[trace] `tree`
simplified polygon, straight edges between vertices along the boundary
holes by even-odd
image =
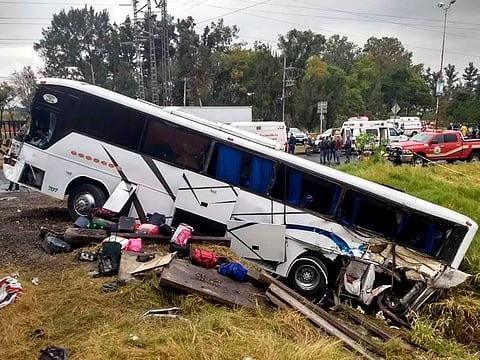
[[[379,39],[371,36],[366,42],[363,49],[364,54],[372,55],[378,67],[383,73],[388,73],[394,68],[403,65],[409,66],[411,62],[412,53],[407,51],[402,44],[397,38],[385,37]]]
[[[238,101],[238,93],[232,90],[231,74],[228,69],[234,65],[230,62],[232,51],[239,48],[234,42],[238,32],[236,26],[225,26],[222,18],[216,23],[212,23],[204,28],[201,37],[195,33],[195,24],[193,18],[189,17],[176,23],[177,34],[175,44],[175,56],[174,67],[177,78],[182,79],[187,79],[188,85],[188,94],[189,102],[194,102],[198,99],[199,104],[224,104],[233,101]],[[227,94],[234,95],[237,99],[226,100]],[[176,93],[178,98],[180,90],[178,84]]]
[[[458,73],[455,68],[455,65],[448,64],[447,67],[444,68],[445,72],[445,79],[446,77],[444,92],[447,97],[451,97],[459,81],[458,74]]]
[[[349,89],[356,89],[357,91],[351,93],[348,97],[352,97],[352,100],[355,99],[355,95],[359,95],[361,97],[361,101],[353,102],[347,101],[348,106],[345,109],[344,115],[351,115],[356,113],[361,114],[373,114],[380,115],[383,110],[383,104],[382,99],[380,70],[376,64],[372,55],[366,55],[354,64],[351,75],[347,78],[346,83]]]
[[[112,27],[109,22],[109,15],[107,11],[95,12],[93,6],[88,9],[85,5],[84,9],[72,9],[67,12],[63,10],[58,14],[54,14],[51,24],[48,28],[42,30],[43,39],[34,44],[34,49],[38,52],[45,62],[44,74],[50,76],[67,77],[72,67],[82,77],[92,83],[103,86],[106,82],[108,74],[108,55],[111,38]]]
[[[5,110],[11,103],[14,97],[14,93],[13,89],[8,83],[4,82],[0,84],[0,124],[3,120],[3,113]]]
[[[202,45],[206,47],[211,51],[223,52],[230,49],[233,44],[233,40],[238,37],[238,28],[234,25],[230,27],[225,25],[223,19],[219,19],[217,23],[211,22],[210,26],[206,26],[203,31],[201,38]]]
[[[336,66],[338,67],[347,73],[350,73],[356,60],[358,59],[361,53],[361,49],[357,45],[352,42],[347,41],[347,37],[341,37],[335,34],[328,39],[325,45],[325,49],[323,52],[323,60],[327,62],[330,65]]]
[[[304,69],[307,61],[310,57],[315,55],[318,56],[325,50],[325,44],[326,40],[323,35],[314,33],[310,30],[306,31],[301,31],[294,29],[288,32],[286,36],[281,35],[279,38],[278,46],[286,57],[287,66],[292,66],[300,69]]]
[[[464,69],[464,73],[462,77],[464,81],[464,85],[468,92],[469,91],[474,91],[478,81],[478,70],[475,66],[474,68],[473,62],[469,62],[469,66]]]
[[[25,66],[20,72],[16,71],[12,74],[13,79],[12,81],[12,85],[14,92],[15,97],[17,98],[22,106],[28,109],[30,106],[32,101],[36,86],[36,77],[33,71],[30,66]]]
[[[282,74],[282,62],[280,58],[274,55],[272,49],[267,45],[255,41],[254,48],[249,57],[244,70],[243,82],[245,85],[247,98],[249,96],[248,104],[252,104],[253,108],[252,111],[254,119],[271,120],[275,120],[280,119],[281,111]]]
[[[432,71],[430,67],[428,67],[423,74],[423,78],[429,89],[432,96],[435,96],[436,92],[436,84],[438,77],[438,73]]]
[[[430,104],[431,98],[428,88],[421,76],[421,68],[409,67],[405,65],[394,69],[383,77],[382,83],[383,103],[387,105],[389,110],[396,102],[407,114],[412,112],[416,113],[417,110]]]
[[[198,52],[200,44],[200,37],[195,31],[195,23],[193,17],[188,17],[185,19],[177,20],[176,29],[176,37],[174,40],[175,53],[172,64],[172,75],[178,79],[173,93],[174,103],[190,103],[193,99],[195,91],[193,86],[196,72],[195,67],[199,56]],[[188,90],[186,95],[188,99],[183,99],[183,94],[184,86]]]
[[[328,112],[326,118],[325,127],[331,127],[336,116],[338,107],[343,94],[345,79],[345,75],[344,71],[334,66],[330,66],[318,56],[313,56],[308,59],[304,75],[298,82],[294,94],[293,101],[295,110],[293,114],[293,121],[295,125],[309,129],[317,128],[319,124],[319,116],[317,113],[317,101],[328,101]]]
[[[125,22],[119,26],[113,23],[107,46],[108,52],[106,57],[108,73],[104,87],[131,97],[136,96],[135,68],[134,67],[136,60],[136,53],[134,45],[134,36],[133,25],[128,15]]]

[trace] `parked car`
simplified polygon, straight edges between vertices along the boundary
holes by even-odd
[[[480,161],[480,139],[472,139],[468,140],[464,139],[459,131],[446,130],[440,131],[422,132],[410,138],[410,140],[391,144],[389,148],[389,160],[404,163],[411,163],[418,166],[424,165],[428,161],[444,160],[448,162],[453,162],[457,160],[476,161]],[[398,150],[402,150],[400,154]]]
[[[291,132],[295,136],[297,145],[298,144],[305,144],[306,140],[307,140],[307,136],[304,132],[297,128],[295,128],[293,127],[288,130],[288,136]]]
[[[318,136],[320,139],[326,137],[333,137],[335,135],[335,131],[340,131],[340,128],[330,128],[326,130],[323,133]]]

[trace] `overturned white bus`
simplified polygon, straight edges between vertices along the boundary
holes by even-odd
[[[175,226],[183,222],[193,226],[197,233],[226,236],[231,239],[231,248],[241,256],[286,279],[296,291],[311,298],[322,299],[328,294],[335,294],[337,299],[347,297],[367,305],[380,307],[387,314],[399,320],[409,309],[417,309],[438,290],[456,286],[469,275],[457,270],[477,230],[477,224],[466,216],[382,185],[377,184],[275,149],[276,143],[228,126],[216,124],[172,108],[165,109],[129,98],[86,83],[60,79],[41,79],[31,107],[31,126],[24,139],[14,141],[5,160],[4,173],[8,179],[60,199],[68,195],[68,206],[72,219],[86,213],[90,208],[103,206],[143,219],[151,212],[165,213],[169,225]],[[132,205],[125,208],[124,203],[130,199]]]

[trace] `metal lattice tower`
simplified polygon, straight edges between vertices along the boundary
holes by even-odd
[[[151,1],[147,0],[147,15],[148,23],[149,31],[148,29],[149,34],[150,56],[150,66],[151,88],[151,102],[158,105],[159,103],[158,87],[157,70],[156,56],[155,47],[155,32],[154,34],[156,16],[152,14],[151,9]]]
[[[161,57],[162,57],[160,66],[161,66],[162,85],[163,93],[163,105],[171,105],[172,101],[171,86],[171,74],[170,70],[169,47],[168,22],[167,19],[167,0],[155,0],[156,6],[161,9]]]
[[[137,11],[137,6],[138,0],[133,0],[134,37],[134,42],[136,54],[136,59],[137,63],[135,75],[137,84],[137,97],[145,101],[145,90],[143,78],[143,64],[141,48],[140,44],[140,40],[138,24],[138,19],[137,15],[139,11]]]

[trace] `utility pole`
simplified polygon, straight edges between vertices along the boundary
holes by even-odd
[[[444,53],[446,30],[447,18],[447,14],[448,10],[457,0],[450,0],[447,6],[442,2],[438,2],[438,7],[444,10],[443,36],[442,41],[441,57],[440,64],[440,69],[436,89],[436,93],[437,99],[436,103],[435,124],[435,130],[437,130],[440,116],[441,104],[441,98],[443,94],[443,65]]]
[[[282,122],[285,123],[285,91],[286,73],[286,56],[284,52],[283,72],[282,89]]]
[[[299,72],[297,68],[293,67],[286,67],[286,54],[284,53],[283,73],[282,90],[282,122],[285,122],[285,113],[286,91],[286,87],[291,87],[295,85],[296,80],[299,76]]]
[[[156,6],[161,9],[161,30],[160,34],[161,40],[161,74],[163,94],[163,106],[171,105],[172,101],[170,62],[169,53],[169,42],[167,11],[167,0],[155,0]]]
[[[138,0],[133,0],[134,29],[134,43],[136,54],[136,71],[135,71],[137,86],[137,97],[140,99],[145,100],[145,91],[143,77],[143,63],[141,50],[140,43],[140,39],[138,27],[138,20],[137,13],[142,10],[137,10],[137,6]]]
[[[183,105],[186,106],[186,102],[188,101],[186,101],[187,91],[187,79],[185,76],[183,80],[184,80],[183,97]]]

